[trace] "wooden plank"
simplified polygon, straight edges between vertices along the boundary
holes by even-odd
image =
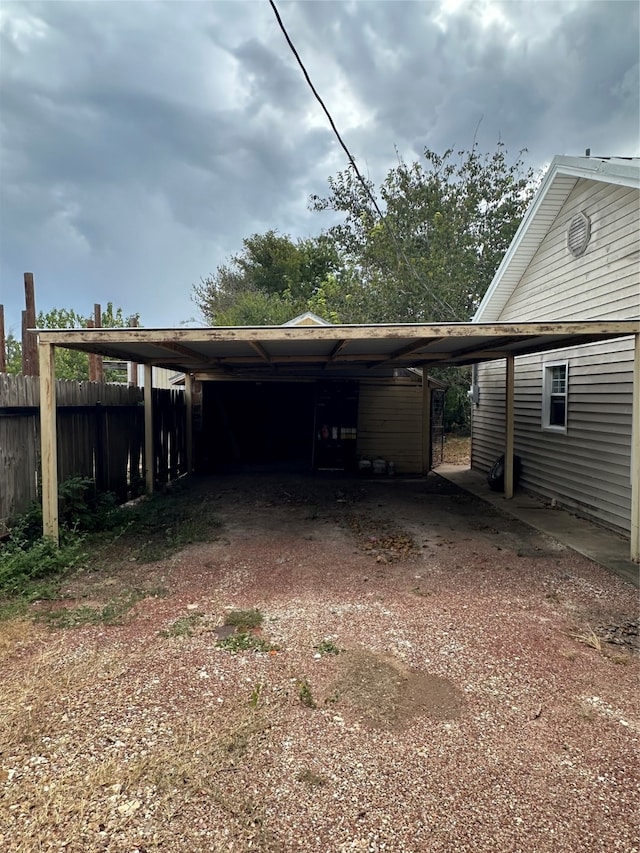
[[[250,344],[251,348],[256,352],[261,359],[267,363],[271,363],[272,359],[261,344],[253,340]]]
[[[153,423],[152,365],[144,364],[144,461],[146,492],[151,495],[154,491],[155,475],[155,467]]]
[[[514,446],[514,407],[515,385],[515,362],[514,357],[510,355],[506,359],[505,402],[505,451],[504,474],[504,490],[505,498],[509,499],[513,498],[514,485],[513,480],[514,468],[513,464]]]
[[[636,320],[582,320],[578,321],[549,321],[541,322],[422,324],[302,327],[218,327],[202,329],[153,329],[91,330],[87,329],[65,330],[40,330],[41,341],[63,345],[146,343],[160,345],[173,342],[189,343],[295,341],[392,340],[423,338],[506,337],[512,336],[525,338],[546,335],[560,335],[569,337],[575,334],[611,337],[634,334],[640,325]]]
[[[58,507],[57,456],[56,424],[55,348],[49,344],[41,344],[39,349],[40,361],[40,409],[43,521],[43,536],[53,539],[57,543],[59,539]]]

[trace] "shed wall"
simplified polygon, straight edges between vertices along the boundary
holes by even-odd
[[[380,457],[388,461],[393,461],[396,473],[411,474],[420,474],[422,470],[422,430],[423,426],[422,389],[421,385],[392,385],[381,383],[372,384],[362,382],[360,386],[358,418],[358,454],[362,457],[370,459]]]

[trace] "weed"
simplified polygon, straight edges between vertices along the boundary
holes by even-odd
[[[51,597],[55,594],[59,580],[71,569],[78,566],[84,562],[86,555],[82,550],[82,540],[79,536],[65,537],[59,546],[47,538],[41,538],[33,542],[13,537],[0,547],[0,595],[7,598],[22,597],[29,601]]]
[[[189,615],[178,618],[166,629],[159,631],[160,636],[167,638],[172,637],[189,637],[193,635],[194,629],[202,624],[204,613],[194,613]]]
[[[37,616],[35,621],[43,621],[51,627],[60,629],[81,627],[85,625],[103,624],[108,626],[121,624],[124,618],[134,605],[146,595],[142,591],[134,590],[118,598],[114,599],[101,607],[95,607],[84,605],[74,608],[63,608],[46,611]]]
[[[218,640],[216,644],[218,647],[234,653],[242,651],[269,652],[278,649],[260,637],[243,632],[239,632]]]
[[[587,630],[583,631],[576,629],[569,632],[570,637],[587,646],[601,653],[603,652],[602,643],[601,639],[591,628],[587,628]]]
[[[302,679],[297,681],[297,689],[299,701],[306,707],[312,708],[316,708],[317,706],[312,693],[311,687],[306,679]]]
[[[335,645],[331,640],[325,639],[319,643],[314,646],[315,651],[322,656],[329,655],[338,655],[344,650]]]
[[[252,708],[257,708],[260,700],[261,695],[266,685],[260,682],[255,685],[249,700],[249,706]]]
[[[224,624],[228,626],[235,626],[239,632],[244,632],[261,627],[264,620],[263,614],[256,608],[245,610],[231,610],[225,617]]]

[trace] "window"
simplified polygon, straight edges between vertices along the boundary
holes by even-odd
[[[567,432],[567,399],[568,377],[568,364],[564,362],[556,362],[543,365],[543,393],[542,428],[550,431]]]

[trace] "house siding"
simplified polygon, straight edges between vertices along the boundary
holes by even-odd
[[[421,385],[398,385],[361,383],[359,396],[357,451],[360,457],[371,459],[379,457],[393,462],[396,473],[415,474],[422,472],[422,430],[423,426],[422,393]]]
[[[532,492],[556,500],[559,504],[613,527],[630,530],[631,500],[630,469],[633,377],[633,339],[627,338],[515,359],[515,451],[523,460],[521,485]],[[575,186],[500,315],[499,321],[591,319],[628,319],[640,316],[640,254],[639,195],[637,190],[581,179]],[[486,472],[504,449],[505,365],[503,361],[478,366],[479,403],[473,410],[472,467]],[[567,433],[544,431],[541,422],[543,363],[566,361],[568,365]],[[591,219],[591,239],[584,255],[575,259],[566,248],[567,223],[581,210]]]
[[[500,315],[499,321],[606,319],[627,319],[637,316],[640,310],[639,265],[640,253],[640,217],[638,191],[623,187],[602,185],[593,181],[582,180],[577,183]],[[584,255],[575,259],[566,247],[566,233],[569,222],[581,210],[591,218],[591,238]]]

